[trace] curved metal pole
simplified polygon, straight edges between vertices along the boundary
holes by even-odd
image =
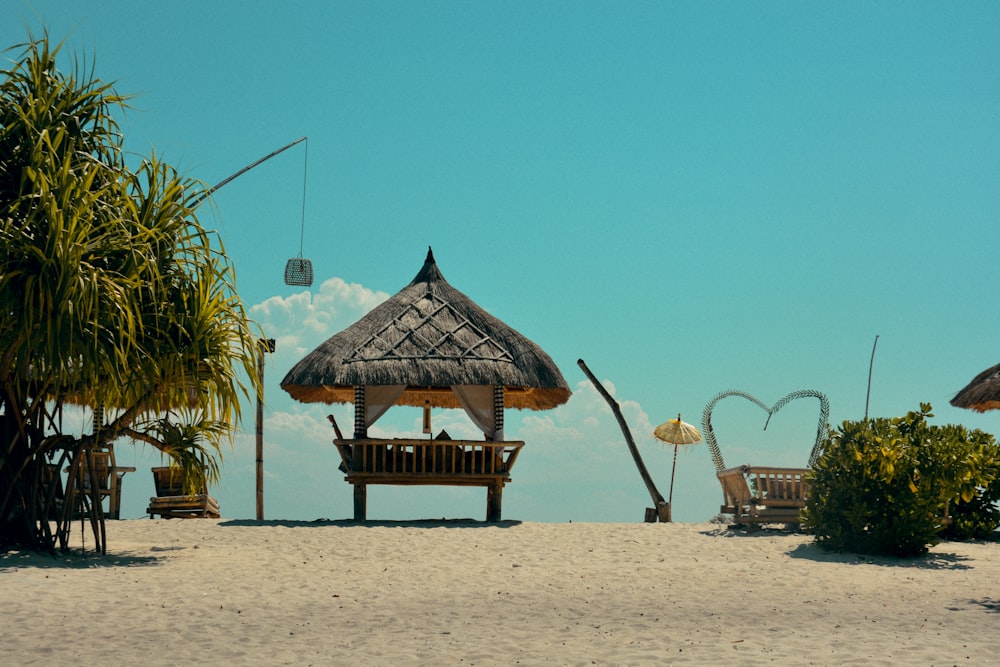
[[[201,204],[203,200],[228,183],[241,175],[290,148],[306,140],[306,136],[302,137],[246,166],[202,193],[195,201],[191,208],[195,208]]]

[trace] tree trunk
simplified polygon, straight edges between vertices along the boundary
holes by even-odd
[[[57,434],[44,439],[32,429],[16,427],[12,420],[0,414],[0,552],[15,550],[47,551],[68,550],[73,516],[71,501],[79,485],[79,476],[86,448],[80,441]],[[87,507],[96,548],[103,554],[106,548],[105,521],[99,496],[84,499],[81,488],[80,502]],[[65,489],[62,482],[62,470],[69,466]],[[90,490],[96,494],[97,481],[90,479]]]

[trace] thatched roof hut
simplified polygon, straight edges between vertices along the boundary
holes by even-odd
[[[470,298],[450,285],[443,277],[430,249],[422,268],[410,284],[348,328],[328,339],[293,367],[280,384],[295,399],[302,402],[345,403],[355,401],[358,388],[398,387],[392,405],[470,408],[455,387],[489,387],[503,390],[491,394],[490,402],[502,400],[502,408],[550,409],[567,401],[571,391],[553,360],[536,344],[474,303]]]
[[[566,402],[571,394],[568,386],[552,359],[529,339],[486,312],[444,279],[430,250],[422,268],[410,284],[348,328],[328,339],[293,367],[280,384],[295,399],[303,402],[354,403],[354,438],[345,438],[334,422],[345,479],[354,486],[354,517],[361,522],[365,519],[368,484],[445,484],[487,487],[487,521],[500,521],[503,486],[510,481],[510,471],[524,442],[504,440],[503,408],[549,409]],[[430,407],[462,407],[485,437],[481,440],[453,440],[444,435],[424,440],[368,438],[368,428],[393,404],[424,407],[424,433],[430,434]]]
[[[996,409],[1000,409],[1000,363],[984,371],[978,375],[950,401],[953,406],[970,409],[980,412]]]

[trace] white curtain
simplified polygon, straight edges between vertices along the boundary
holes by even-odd
[[[364,396],[365,404],[365,419],[366,427],[370,426],[392,406],[401,395],[405,389],[407,385],[370,385],[365,387],[365,392]]]
[[[496,441],[502,441],[504,437],[503,430],[495,430],[496,419],[494,413],[494,390],[492,386],[461,385],[455,385],[450,388],[456,395],[460,403],[474,424],[481,429],[488,439]]]

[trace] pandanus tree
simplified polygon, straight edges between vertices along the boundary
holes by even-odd
[[[184,468],[185,480],[192,490],[217,479],[223,443],[229,442],[240,417],[240,398],[260,394],[255,364],[259,338],[236,293],[233,269],[217,237],[200,225],[194,212],[207,188],[181,174],[154,154],[130,168],[117,122],[129,100],[94,75],[93,67],[76,58],[67,72],[56,67],[62,44],[51,46],[47,35],[12,48],[17,54],[0,79],[0,548],[68,549],[71,508],[57,501],[52,471],[78,470],[92,448],[123,438],[153,446]],[[91,434],[64,433],[61,414],[72,407],[104,412]],[[98,503],[90,513],[97,544],[103,550],[103,517]]]

